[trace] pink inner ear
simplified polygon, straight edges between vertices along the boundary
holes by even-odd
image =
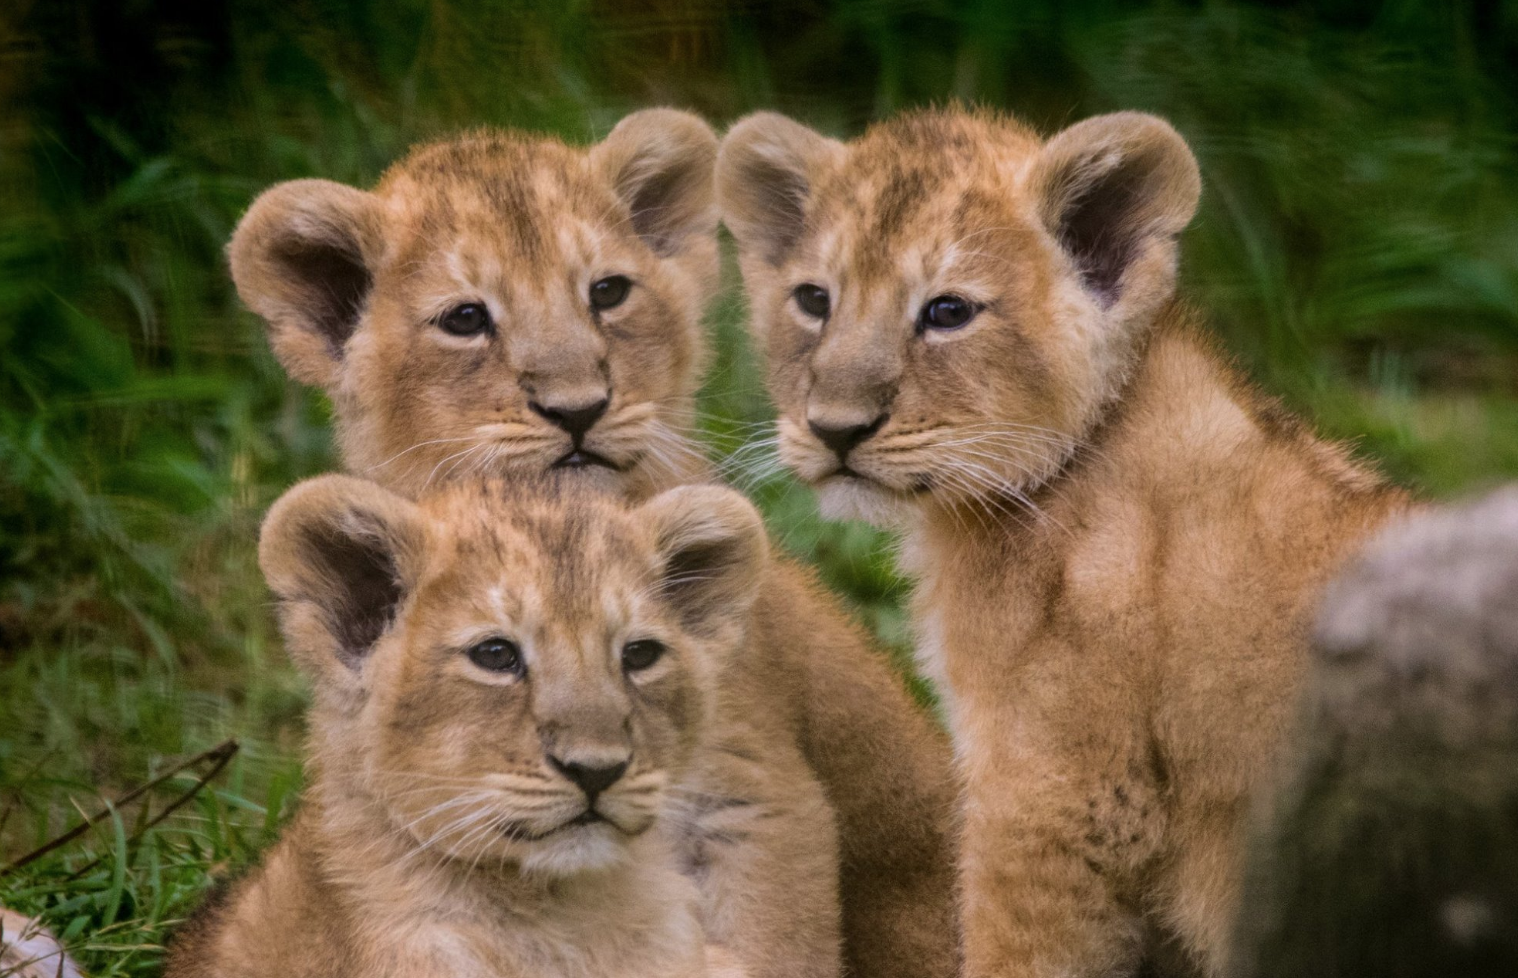
[[[340,358],[345,344],[354,331],[373,283],[372,276],[355,242],[338,239],[322,240],[291,235],[275,244],[270,250],[269,258],[274,267],[270,272],[292,283],[290,302],[300,307],[293,313],[301,319],[300,325],[317,333],[323,338],[334,358]]]
[[[351,668],[356,668],[392,623],[403,593],[393,542],[381,521],[372,515],[354,512],[339,516],[342,526],[329,519],[320,519],[301,529],[298,545],[306,568],[304,593],[296,596],[318,605],[327,628],[336,641],[340,658]]]
[[[761,256],[768,264],[779,265],[804,231],[807,202],[813,190],[812,182],[843,150],[841,145],[794,121],[772,113],[760,113],[739,122],[727,136],[719,157],[718,185],[721,189],[723,216],[738,237],[740,245]]]
[[[667,165],[638,180],[628,201],[634,230],[660,257],[667,257],[677,251],[683,236],[696,230],[702,214],[710,207],[710,158],[685,157],[677,160],[665,161]]]
[[[1178,191],[1168,175],[1177,162],[1164,144],[1121,149],[1108,146],[1093,149],[1092,154],[1063,161],[1067,172],[1052,179],[1049,184],[1068,188],[1050,229],[1065,251],[1074,259],[1085,287],[1107,307],[1119,299],[1123,277],[1146,238],[1171,232],[1165,226],[1166,205],[1163,198]],[[1094,156],[1119,155],[1115,162],[1093,160]]]
[[[1194,213],[1201,186],[1195,160],[1179,135],[1164,120],[1140,113],[1117,113],[1080,122],[1054,137],[1045,147],[1035,183],[1045,224],[1077,266],[1084,286],[1107,307],[1119,300],[1125,274],[1147,240],[1172,237],[1181,231]]]
[[[679,111],[655,109],[633,114],[616,127],[606,141],[591,150],[592,158],[607,175],[630,212],[632,228],[656,254],[666,258],[678,251],[683,237],[694,232],[715,233],[712,183],[716,157],[716,137],[704,122]]]
[[[747,188],[744,192],[749,199],[745,209],[750,212],[750,221],[761,231],[764,258],[772,265],[779,265],[799,238],[804,228],[806,201],[810,193],[809,182],[805,174],[798,169],[787,168],[755,155],[738,162],[734,181]]]
[[[1118,299],[1120,282],[1143,236],[1144,230],[1135,217],[1148,181],[1144,175],[1133,172],[1125,161],[1077,192],[1072,200],[1065,205],[1054,230],[1056,238],[1075,261],[1084,284],[1107,307]]]

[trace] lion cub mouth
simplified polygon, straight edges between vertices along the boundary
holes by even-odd
[[[851,486],[866,490],[874,490],[893,497],[904,498],[917,497],[934,491],[936,482],[931,473],[915,474],[899,486],[875,476],[860,472],[845,463],[813,481],[819,488],[829,486]]]
[[[604,824],[625,833],[621,827],[595,809],[587,809],[578,815],[551,828],[541,831],[533,831],[518,823],[508,824],[501,829],[502,834],[513,841],[522,842],[537,842],[574,828]]]
[[[608,458],[583,448],[577,448],[555,461],[550,467],[554,469],[586,468],[591,467],[603,467],[615,472],[622,472],[622,467]]]
[[[916,494],[929,484],[927,477],[922,477],[911,485],[905,488],[891,484],[875,476],[860,472],[844,464],[815,481],[817,486],[831,485],[852,486],[862,489],[877,491],[892,496]]]

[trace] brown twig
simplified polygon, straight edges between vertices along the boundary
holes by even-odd
[[[169,817],[175,811],[191,800],[212,780],[218,775],[238,749],[236,741],[228,741],[221,746],[230,746],[230,750],[216,758],[211,768],[183,793],[155,816],[144,822],[139,818],[139,824],[125,842],[129,846],[139,841],[146,832]],[[75,871],[67,878],[71,880],[79,878],[99,864],[104,858],[103,854]],[[143,814],[147,812],[147,805],[144,805]]]
[[[58,751],[56,747],[43,754],[19,779],[14,782],[14,797],[0,813],[0,835],[3,835],[4,830],[11,816],[22,800],[22,789]]]
[[[92,816],[86,817],[82,823],[0,869],[0,877],[7,875],[77,839],[111,814],[186,770],[208,760],[214,765],[186,792],[169,805],[135,834],[135,838],[163,820],[193,797],[224,768],[239,749],[236,739],[230,739],[186,760],[148,782],[114,800],[103,810]],[[98,859],[86,866],[85,871],[99,863]]]

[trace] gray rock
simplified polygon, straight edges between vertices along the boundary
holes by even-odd
[[[1518,488],[1508,488],[1472,504],[1422,512],[1378,535],[1327,590],[1320,614],[1302,709],[1278,789],[1257,813],[1236,944],[1236,973],[1253,978],[1443,978],[1518,975]]]

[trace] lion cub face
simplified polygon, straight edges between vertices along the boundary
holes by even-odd
[[[771,391],[780,409],[779,444],[782,460],[821,489],[822,505],[836,515],[882,516],[927,492],[947,499],[1016,497],[1050,476],[1065,461],[1120,385],[1139,335],[1173,293],[1177,236],[1194,212],[1200,185],[1193,155],[1169,125],[1153,117],[1124,112],[1083,122],[1045,142],[1011,119],[951,110],[903,115],[874,127],[854,143],[839,144],[776,114],[758,114],[738,123],[721,144],[717,176],[719,208],[739,244],[754,329],[767,353]]]
[[[703,733],[721,660],[741,639],[750,598],[766,560],[765,536],[755,510],[736,493],[706,486],[671,490],[633,509],[566,485],[517,490],[497,481],[451,486],[412,502],[355,477],[324,476],[296,486],[271,509],[262,533],[259,562],[279,600],[289,650],[312,678],[316,696],[311,723],[317,791],[333,816],[342,804],[375,804],[416,847],[468,865],[510,864],[526,872],[564,874],[607,866],[622,858],[630,841],[650,829]]]
[[[651,109],[628,117],[601,144],[585,149],[518,133],[485,131],[417,149],[390,169],[372,193],[321,180],[298,180],[272,187],[253,203],[229,245],[232,274],[242,299],[267,322],[274,351],[294,378],[325,388],[334,401],[346,467],[412,495],[449,475],[570,468],[596,482],[647,487],[674,485],[698,457],[682,443],[703,364],[700,316],[718,278],[711,176],[717,140],[706,123],[685,113]]]

